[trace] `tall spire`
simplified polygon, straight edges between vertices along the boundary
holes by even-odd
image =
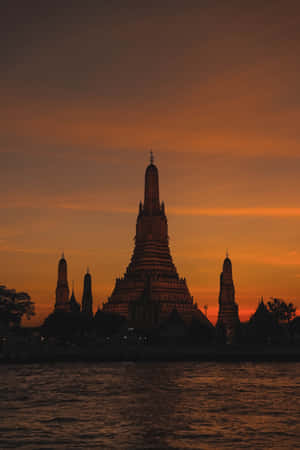
[[[91,280],[91,276],[88,269],[86,275],[85,273],[84,281],[84,285],[82,301],[82,312],[88,316],[89,317],[93,317],[93,300],[92,295]]]
[[[223,278],[225,277],[227,280],[232,281],[232,265],[231,261],[228,256],[228,250],[226,253],[226,257],[223,264]]]
[[[67,283],[67,264],[65,258],[62,256],[59,262],[58,269],[58,281],[65,282]]]
[[[144,211],[146,215],[160,215],[159,188],[159,183],[158,170],[154,163],[154,159],[152,151],[150,153],[150,165],[148,165],[145,175],[145,184],[144,207]]]
[[[136,230],[133,253],[129,264],[123,277],[117,278],[114,289],[107,302],[103,306],[103,311],[120,314],[128,319],[130,324],[138,329],[147,329],[158,326],[166,320],[175,308],[189,324],[193,317],[210,325],[207,318],[198,310],[188,289],[186,280],[179,277],[171,256],[169,247],[168,224],[164,204],[159,202],[159,183],[158,170],[154,162],[153,153],[150,153],[150,161],[145,174],[145,193],[144,204],[140,204],[136,225]]]
[[[232,274],[232,266],[231,261],[227,254],[223,264],[223,270],[220,276],[220,283],[219,306],[219,311],[218,318],[217,327],[222,326],[225,330],[227,342],[233,342],[235,336],[236,328],[239,322],[238,307],[235,301],[235,291]]]
[[[56,297],[55,310],[69,311],[69,290],[67,278],[67,263],[63,255],[60,260],[58,266],[58,278],[56,292]]]
[[[150,151],[150,164],[152,164],[153,166],[154,162],[154,155],[151,149]]]

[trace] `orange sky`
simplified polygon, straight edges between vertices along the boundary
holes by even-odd
[[[0,105],[0,209],[0,283],[29,292],[36,303],[37,316],[30,323],[38,323],[53,309],[58,260],[63,249],[68,262],[69,282],[74,278],[76,299],[81,299],[84,272],[89,265],[93,279],[95,308],[110,296],[115,278],[123,274],[131,256],[138,203],[143,197],[144,170],[148,162],[148,149],[153,148],[160,175],[160,194],[166,205],[169,227],[171,253],[180,275],[187,278],[190,291],[201,308],[208,303],[208,315],[213,321],[216,317],[220,272],[227,247],[232,259],[237,300],[243,320],[254,310],[260,297],[276,296],[293,301],[300,306],[300,126],[299,54],[300,46],[299,7],[296,2],[267,1],[263,2],[219,2],[215,1],[151,2],[151,6],[142,6],[140,1],[85,2],[73,1],[70,8],[67,3],[53,1],[46,6],[32,0],[14,7],[8,1],[1,14]]]

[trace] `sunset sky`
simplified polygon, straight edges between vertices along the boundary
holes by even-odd
[[[160,176],[160,198],[165,201],[169,227],[171,253],[180,276],[187,278],[189,289],[200,307],[208,303],[208,317],[215,321],[218,305],[219,277],[227,247],[232,261],[237,301],[242,319],[246,319],[255,308],[260,297],[280,297],[300,304],[300,7],[292,1],[123,1],[3,1],[0,13],[0,187],[0,284],[29,292],[36,304],[37,315],[29,323],[38,324],[54,307],[58,260],[63,250],[68,263],[69,285],[74,279],[76,299],[81,301],[84,274],[88,265],[92,275],[95,310],[111,293],[116,277],[122,276],[131,257],[139,201],[143,199],[144,173],[149,160],[149,148],[153,149]]]

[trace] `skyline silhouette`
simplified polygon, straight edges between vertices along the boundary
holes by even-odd
[[[223,4],[219,2],[178,2],[144,5],[134,1],[128,7],[119,1],[108,3],[90,1],[88,9],[75,0],[69,8],[55,2],[42,5],[30,0],[24,5],[4,5],[0,19],[1,40],[0,77],[0,155],[1,173],[0,280],[5,284],[30,293],[37,306],[37,315],[29,324],[40,323],[51,312],[55,287],[57,257],[65,250],[77,300],[81,298],[82,279],[88,264],[93,275],[94,307],[106,301],[111,292],[114,280],[125,268],[131,253],[136,202],[140,200],[141,172],[147,160],[147,148],[153,148],[162,175],[161,186],[167,207],[173,258],[178,271],[186,276],[189,288],[200,308],[208,304],[208,318],[215,322],[218,314],[219,275],[227,247],[234,264],[236,294],[241,320],[248,318],[255,309],[261,296],[267,299],[274,296],[299,303],[300,283],[300,237],[299,130],[300,102],[298,77],[300,66],[298,55],[300,49],[299,6],[293,2],[251,2]]]
[[[300,57],[300,3],[293,0],[229,0],[136,0],[2,1],[0,13],[0,345],[2,425],[0,448],[183,448],[296,448],[300,441]]]
[[[37,298],[34,294],[36,287],[34,283],[30,286],[26,285],[26,289],[31,293],[32,297],[36,304],[37,315],[29,322],[24,319],[24,324],[32,325],[33,324],[40,324],[46,316],[52,310],[52,306],[54,294],[52,296],[53,286],[48,293],[48,297],[50,301],[46,302],[41,299]],[[202,294],[199,295],[196,288],[197,295],[194,299],[198,305],[203,311],[204,305],[208,304],[207,311],[208,309],[208,318],[214,323],[216,322],[218,313],[218,309],[217,300],[219,292],[216,285],[211,291],[210,295],[206,295],[205,290],[202,290]],[[251,314],[255,311],[260,298],[263,296],[271,298],[273,295],[273,291],[269,291],[269,295],[259,295],[263,293],[257,291],[256,297],[248,300],[246,309],[243,305],[240,309],[241,320],[245,320],[249,318]],[[98,273],[96,271],[95,276],[95,280],[96,292],[95,297],[94,308],[101,306],[106,302],[109,296],[109,292],[106,297],[102,296],[99,299],[99,288],[103,291],[103,284],[101,287],[97,281],[97,277]],[[70,255],[68,258],[72,265],[72,260],[77,253],[77,266],[80,259],[80,254],[85,254],[86,261],[83,262],[83,266],[90,265],[90,255],[93,259],[93,252],[85,252],[78,252],[73,250],[69,251]],[[122,270],[117,261],[112,269],[112,270],[116,277],[120,276]],[[193,228],[193,220],[199,216],[192,214],[191,213],[189,222],[191,225],[192,230]],[[211,215],[208,213],[207,217],[220,218],[223,214],[216,213]],[[122,242],[120,246],[119,250],[122,251],[122,247],[128,248],[128,242]],[[240,305],[239,299],[243,303],[243,292],[241,296],[238,290],[237,297],[239,305]],[[298,301],[293,298],[293,299],[283,294],[277,295],[277,297],[287,298],[289,300]],[[81,293],[79,293],[78,289],[74,288],[74,280],[72,292],[76,292],[76,296],[80,297]],[[178,244],[178,240],[171,230],[172,241]],[[184,250],[185,238],[183,236],[183,241],[179,243],[180,247]],[[32,253],[31,252],[22,251],[16,253],[24,253],[24,258]],[[178,258],[176,258],[176,265],[183,268],[184,271],[184,265],[177,261]],[[187,265],[189,262],[189,254],[184,254]],[[124,214],[132,216],[134,215],[129,213],[131,213],[131,209],[128,209],[128,211],[122,213]],[[113,281],[110,286],[111,287],[106,286],[108,292],[109,291],[111,291],[113,285]],[[52,255],[56,254],[55,248],[51,250]],[[46,253],[45,255],[50,252],[43,251],[42,248],[40,254]],[[172,209],[170,213],[168,207],[168,216],[170,215],[172,218]],[[222,255],[220,255],[219,265],[222,263]],[[213,291],[217,293],[214,299],[212,296]],[[249,215],[242,211],[241,216]],[[189,280],[190,273],[187,271],[187,279]],[[229,254],[228,250],[226,247],[225,255]],[[193,258],[195,254],[191,253],[191,261]],[[118,230],[116,228],[115,233],[118,234]],[[239,278],[239,274],[237,272],[237,279]],[[129,257],[131,250],[130,248],[128,257]],[[98,230],[101,235],[100,227]],[[80,270],[82,269],[82,265],[80,265]],[[21,273],[17,273],[17,275],[22,275]],[[236,217],[240,217],[238,213]],[[74,278],[73,273],[72,274],[72,278]],[[207,281],[202,279],[203,282]],[[200,290],[198,286],[198,288],[201,292],[201,285]],[[33,255],[35,252],[33,249]],[[296,256],[293,253],[292,256]],[[47,274],[48,277],[51,274]],[[130,244],[131,239],[129,239]],[[270,264],[272,267],[272,262]],[[75,278],[77,281],[77,276]],[[192,295],[194,296],[192,290]],[[239,260],[236,261],[239,263]],[[102,264],[105,265],[105,262]],[[13,280],[13,276],[11,279]],[[217,279],[217,272],[216,277]],[[205,218],[205,212],[204,215]],[[175,247],[176,250],[176,244]],[[250,259],[251,262],[251,256]],[[78,274],[78,268],[77,271]]]
[[[235,290],[233,286],[231,268],[231,262],[229,258],[229,252],[227,247],[221,276],[221,280],[219,294],[218,316],[212,315],[210,319],[213,323],[217,322],[217,316],[218,318],[218,323],[224,319],[221,318],[229,314],[229,324],[238,323],[239,322],[238,311],[238,305],[234,302],[235,294]],[[156,166],[154,164],[154,156],[152,150],[150,152],[150,165],[146,168],[145,183],[145,197],[144,204],[140,202],[139,207],[139,211],[137,223],[137,234],[142,232],[141,224],[139,224],[141,218],[144,214],[153,216],[152,214],[160,216],[161,214],[166,219],[163,219],[167,222],[165,214],[165,205],[164,201],[160,204],[159,198],[158,173]],[[58,282],[56,292],[56,299],[55,310],[61,308],[57,302],[62,301],[62,309],[67,308],[68,312],[70,307],[69,304],[70,299],[69,297],[68,280],[65,256],[63,251],[58,268]],[[145,264],[148,268],[149,260],[152,264],[153,255],[148,255],[148,259],[144,259],[146,255],[139,250],[139,252],[135,249],[129,265],[125,274],[125,279],[128,275],[130,270],[141,270]],[[123,280],[117,277],[116,284],[111,296],[106,299],[102,303],[98,302],[98,309],[104,305],[109,308],[111,300],[118,291],[122,298],[121,292],[118,287]],[[223,277],[224,271],[224,267],[226,267],[225,273],[226,272],[228,263],[230,267],[230,275],[228,288],[224,282]],[[205,310],[205,316],[207,316],[208,305],[204,304],[198,305],[192,294],[193,303],[201,309],[199,310]],[[263,295],[252,306],[251,313],[255,311]],[[72,297],[74,305],[76,301],[74,294],[74,281],[72,281]],[[84,277],[84,285],[86,290],[86,278],[91,276],[89,275],[89,267]],[[177,277],[176,269],[173,265],[172,258],[169,256],[171,267]],[[88,315],[92,315],[92,301],[91,299]],[[242,313],[242,320],[248,319],[250,314],[245,315],[245,311],[244,314]],[[127,302],[134,292],[132,291],[130,295],[127,293],[122,301],[125,301],[125,297],[129,295]],[[163,262],[158,259],[154,265],[155,267]],[[154,168],[156,174],[152,175],[151,168]],[[118,305],[116,311],[122,313]],[[85,290],[83,292],[83,299],[86,295]],[[91,289],[89,296],[92,299],[92,294]],[[227,313],[224,312],[229,306],[229,309]],[[153,210],[154,207],[158,208],[157,211]],[[137,241],[137,235],[133,240]],[[169,253],[169,250],[167,250],[166,257]],[[224,294],[224,299],[222,302],[221,300]],[[60,300],[61,295],[64,299]],[[49,304],[47,308],[51,309]],[[149,219],[145,218],[146,222]],[[224,302],[224,308],[222,305]],[[151,176],[149,175],[151,171]],[[140,268],[138,267],[142,264]]]

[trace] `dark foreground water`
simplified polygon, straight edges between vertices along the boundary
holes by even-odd
[[[260,449],[291,449],[300,448],[300,363],[246,363],[238,364],[184,362],[178,363],[104,363],[100,364],[72,363],[17,365],[0,365],[0,448],[53,449],[101,448],[116,449],[137,449],[141,448],[178,449],[196,448],[201,449],[243,448]]]

